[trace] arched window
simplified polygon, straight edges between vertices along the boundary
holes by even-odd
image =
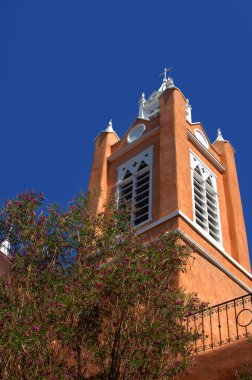
[[[118,208],[124,209],[127,205],[131,205],[131,220],[133,225],[137,226],[151,219],[151,198],[152,188],[151,184],[152,180],[152,148],[149,149],[141,153],[125,163],[125,164],[118,168]]]
[[[214,239],[219,242],[221,241],[220,232],[219,212],[218,205],[218,195],[216,189],[216,179],[215,177],[206,166],[204,166],[193,154],[191,158],[191,163],[193,163],[192,171],[193,173],[193,190],[194,206],[195,222]]]

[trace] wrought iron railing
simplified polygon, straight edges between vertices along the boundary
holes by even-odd
[[[252,336],[252,293],[203,310],[195,314],[187,316],[186,323],[187,331],[191,331],[194,335],[194,351],[197,352],[203,351],[217,347]]]

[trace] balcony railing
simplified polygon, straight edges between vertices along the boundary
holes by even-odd
[[[194,342],[194,351],[199,352],[211,349],[246,338],[252,335],[252,293],[215,306],[211,307],[192,315],[187,316],[186,324],[187,330],[193,332],[195,337]]]

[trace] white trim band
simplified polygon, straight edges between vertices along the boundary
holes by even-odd
[[[160,127],[159,126],[148,132],[146,133],[141,137],[123,148],[109,156],[107,159],[110,162],[112,162],[119,157],[123,155],[127,152],[131,150],[141,143],[157,133]]]
[[[187,128],[187,134],[189,141],[191,141],[192,142],[194,146],[196,146],[201,153],[214,165],[217,170],[221,173],[225,172],[226,169],[225,168],[221,163],[220,161],[215,158],[213,154],[209,152],[209,150],[192,134]]]

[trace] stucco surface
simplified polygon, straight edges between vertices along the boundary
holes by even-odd
[[[178,380],[236,380],[235,371],[241,369],[248,364],[252,369],[252,343],[247,341],[238,341],[238,342],[229,344],[220,348],[216,348],[197,355],[195,359],[195,367],[191,371],[190,375],[181,376]]]

